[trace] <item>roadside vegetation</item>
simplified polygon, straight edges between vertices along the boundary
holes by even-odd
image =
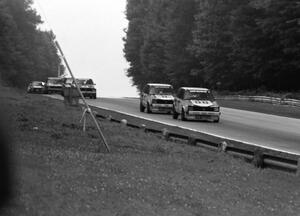
[[[59,66],[63,72],[63,68],[60,58],[57,53],[57,50],[50,38],[55,37],[51,32],[40,30],[38,25],[42,24],[41,18],[32,7],[32,0],[0,0],[0,24],[1,28],[0,33],[0,79],[4,82],[12,86],[23,88],[28,85],[30,81],[37,80],[43,81],[50,76],[56,76]]]
[[[104,152],[104,148],[99,148],[99,140],[93,124],[89,121],[86,134],[82,132],[82,126],[79,122],[82,113],[81,108],[71,107],[65,107],[62,102],[38,95],[27,95],[9,88],[1,88],[0,98],[2,108],[9,120],[9,132],[13,140],[11,147],[14,160],[14,176],[13,185],[14,197],[10,204],[2,211],[3,215],[105,215],[109,216],[142,215],[172,215],[176,216],[203,215],[254,215],[298,215],[300,210],[300,182],[298,177],[293,174],[268,169],[260,170],[242,160],[226,155],[191,146],[165,141],[160,137],[135,129],[123,127],[119,124],[112,123],[106,120],[101,120],[102,128],[112,150],[109,154]]]

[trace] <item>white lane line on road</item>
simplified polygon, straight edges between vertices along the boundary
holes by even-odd
[[[90,104],[91,106],[105,110],[109,111],[113,111],[122,114],[137,118],[141,119],[158,123],[169,126],[174,127],[181,128],[179,129],[189,130],[195,132],[200,133],[222,139],[230,140],[257,147],[262,147],[270,150],[277,151],[290,154],[299,155],[300,155],[300,153],[293,152],[267,146],[257,144],[249,142],[243,141],[237,139],[233,139],[228,137],[222,136],[215,134],[201,131],[186,127],[176,125],[161,121],[148,118],[125,112],[118,110],[112,110],[109,108]]]

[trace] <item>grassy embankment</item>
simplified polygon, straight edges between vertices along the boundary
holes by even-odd
[[[226,100],[218,100],[219,105],[222,107],[237,109],[263,113],[268,114],[281,116],[285,117],[296,118],[300,119],[300,107],[296,107],[284,105],[275,104],[265,103],[250,101],[227,100]]]
[[[79,121],[81,114],[81,110],[77,108],[66,108],[62,102],[43,97],[39,95],[29,95],[15,92],[10,89],[1,88],[0,98],[1,104],[5,104],[7,115],[11,121],[10,133],[13,137],[12,147],[14,155],[15,178],[14,183],[15,197],[9,207],[4,211],[4,215],[103,215],[107,216],[144,215],[186,216],[215,215],[299,215],[300,209],[300,180],[295,175],[273,170],[259,170],[241,160],[219,153],[212,152],[199,148],[165,141],[159,137],[103,120],[101,124],[105,135],[112,150],[109,154],[99,153],[97,133],[93,125],[89,124],[87,134],[82,133]]]

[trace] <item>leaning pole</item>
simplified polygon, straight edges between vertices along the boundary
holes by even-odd
[[[98,133],[101,139],[104,144],[107,151],[108,152],[110,152],[110,149],[101,129],[95,116],[90,107],[86,101],[85,98],[82,93],[74,75],[68,62],[66,58],[58,41],[52,38],[51,40],[55,43],[54,44],[57,48],[68,70],[75,84],[77,90],[82,100],[85,107],[85,109],[91,116],[97,128]]]

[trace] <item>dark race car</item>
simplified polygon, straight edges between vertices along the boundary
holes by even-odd
[[[46,86],[46,93],[50,94],[53,93],[61,94],[62,90],[63,80],[63,78],[57,77],[50,77],[47,79]]]
[[[95,84],[92,79],[83,79],[81,78],[76,80],[84,97],[88,97],[92,99],[96,99],[97,98],[97,94],[95,86]]]
[[[80,79],[76,79],[76,81],[84,97],[88,97],[94,99],[96,99],[97,95],[96,88],[95,89],[95,84],[92,79],[88,79],[78,78]],[[65,92],[68,91],[69,88],[75,88],[75,84],[73,78],[64,78],[63,85],[63,89],[62,94],[64,97]]]
[[[41,81],[34,81],[30,83],[27,88],[27,92],[30,93],[38,93],[42,94],[45,93],[45,83]]]

